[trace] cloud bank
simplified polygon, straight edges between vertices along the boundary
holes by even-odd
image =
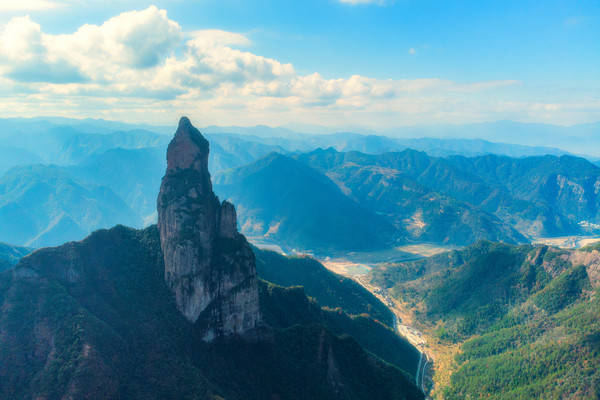
[[[100,117],[135,122],[168,123],[184,112],[204,124],[239,125],[303,123],[337,126],[363,126],[377,129],[401,125],[424,123],[471,122],[504,118],[553,122],[569,122],[600,109],[599,100],[593,96],[568,103],[530,98],[521,95],[523,84],[510,80],[461,83],[435,78],[397,80],[372,78],[358,75],[329,79],[318,73],[298,74],[292,64],[248,52],[252,43],[246,35],[213,29],[187,32],[163,10],[153,6],[144,10],[121,13],[99,25],[86,24],[69,34],[46,34],[40,25],[27,16],[12,18],[0,31],[0,103],[5,116],[61,115],[80,117]]]

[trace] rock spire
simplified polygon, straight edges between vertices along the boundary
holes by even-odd
[[[208,167],[209,143],[186,117],[182,117],[177,130],[167,149],[167,169],[162,181],[158,201],[158,225],[165,266],[165,282],[174,294],[177,306],[182,313],[190,322],[202,324],[206,330],[204,337],[208,342],[219,336],[243,335],[257,327],[260,321],[257,279],[254,254],[244,236],[237,232],[235,207],[227,201],[221,203],[213,192]]]

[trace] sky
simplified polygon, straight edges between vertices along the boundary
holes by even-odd
[[[152,2],[116,0],[0,0],[0,117],[65,116],[75,118],[86,117],[170,125],[185,113],[200,125],[316,125],[342,129],[363,129],[382,130],[407,125],[462,124],[503,120],[568,125],[600,121],[600,1],[554,1],[302,0],[163,0]]]

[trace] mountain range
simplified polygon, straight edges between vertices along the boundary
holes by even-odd
[[[231,127],[229,132],[227,128],[207,127],[208,137],[224,136],[256,142],[279,147],[289,152],[306,152],[318,148],[327,148],[332,147],[339,151],[357,151],[370,154],[374,154],[411,149],[427,152],[429,155],[443,157],[452,155],[475,156],[490,154],[496,154],[514,157],[520,157],[540,155],[559,155],[568,154],[567,151],[556,148],[544,146],[531,146],[493,142],[481,139],[465,139],[428,137],[418,138],[401,138],[371,134],[361,134],[350,132],[343,132],[313,135],[302,134],[287,130],[271,129],[264,127],[258,127],[254,129],[243,129]]]
[[[534,237],[595,233],[598,225],[596,184],[599,168],[586,160],[563,154],[560,150],[455,139],[405,139],[348,133],[325,135],[305,135],[260,127],[248,130],[209,127],[211,147],[209,167],[215,177],[217,194],[237,202],[242,232],[258,240],[276,241],[286,247],[312,251],[333,250],[370,250],[417,242],[463,245],[482,239],[519,243]],[[117,221],[139,228],[156,221],[155,205],[168,137],[147,127],[98,121],[44,120],[0,120],[0,169],[4,167],[4,193],[0,192],[0,216],[7,232],[0,240],[22,245],[45,246],[82,238],[95,229],[110,227]],[[44,214],[35,213],[30,201],[32,189],[14,192],[10,182],[26,180],[39,191]],[[68,187],[82,187],[76,196],[56,185],[68,179]],[[91,205],[91,214],[80,219],[81,210]],[[305,188],[313,184],[319,185],[319,190],[308,194]],[[314,224],[313,214],[330,222]],[[405,150],[406,145],[426,151]],[[520,156],[514,157],[495,155],[488,152]],[[316,149],[333,144],[336,148]]]
[[[231,203],[217,199],[212,191],[208,169],[208,143],[186,118],[182,119],[167,152],[167,164],[157,201],[158,223],[140,231],[120,225],[108,230],[98,230],[82,241],[37,250],[0,275],[0,396],[4,398],[159,399],[163,398],[244,399],[284,398],[289,399],[325,398],[338,399],[424,399],[414,382],[420,353],[383,324],[364,314],[353,316],[340,309],[323,308],[306,297],[301,287],[286,288],[257,279],[255,255],[244,237],[237,232],[235,210]],[[323,291],[323,282],[333,282],[334,276],[325,274],[323,267],[315,263],[312,268],[320,277],[310,289],[332,305],[337,295]],[[356,307],[369,310],[364,302],[377,304],[377,300],[355,289],[343,295]],[[268,266],[273,257],[263,256],[264,271],[291,267],[293,260],[277,259],[278,266]],[[342,281],[332,290],[351,285]],[[311,279],[305,273],[298,280]]]
[[[432,157],[423,152],[409,150],[379,154],[368,154],[357,152],[340,152],[330,148],[290,155],[273,154],[246,166],[218,173],[215,178],[217,192],[239,204],[241,229],[249,235],[270,239],[291,248],[353,250],[388,247],[407,242],[422,242],[463,245],[482,239],[512,243],[522,243],[536,237],[570,235],[596,232],[600,221],[598,189],[600,185],[600,168],[584,159],[565,155],[516,158],[493,155],[474,157]],[[366,217],[370,222],[367,227],[359,225]],[[305,192],[306,187],[319,188],[309,193]],[[311,223],[319,224],[319,228],[311,227]]]
[[[267,398],[422,399],[423,360],[431,361],[395,331],[399,316],[410,321],[427,336],[426,351],[434,358],[436,371],[434,395],[448,399],[597,398],[600,394],[598,319],[600,256],[598,245],[574,251],[526,243],[531,237],[594,233],[599,227],[600,168],[587,160],[552,150],[510,147],[510,151],[544,151],[550,154],[519,156],[467,153],[464,147],[475,142],[452,141],[464,154],[455,154],[450,141],[414,141],[430,148],[429,152],[401,148],[392,138],[340,134],[313,140],[305,148],[289,131],[284,138],[218,133],[204,137],[183,117],[172,140],[138,126],[135,131],[92,132],[90,127],[117,127],[93,121],[68,130],[51,128],[38,143],[32,143],[33,131],[45,129],[45,121],[31,121],[32,132],[7,135],[6,152],[17,149],[0,179],[0,240],[28,246],[0,245],[0,366],[0,398],[155,398],[260,399]],[[414,261],[387,263],[373,267],[364,286],[328,271],[321,263],[307,256],[286,256],[252,247],[238,229],[238,221],[242,232],[289,247],[322,253],[377,250],[408,243],[467,245],[461,249]],[[329,140],[335,141],[337,148],[315,148]],[[444,368],[449,379],[439,381],[439,368]],[[394,307],[395,314],[365,287]]]
[[[322,140],[317,147],[335,146],[338,151],[369,151],[364,148],[352,148],[347,144],[355,142],[363,146],[370,141],[381,144],[380,139],[395,146],[404,146],[439,156],[458,155],[473,156],[489,154],[497,154],[518,157],[550,154],[557,155],[568,152],[584,155],[596,160],[599,155],[600,142],[598,138],[600,123],[588,123],[570,126],[564,126],[536,123],[530,123],[502,120],[501,121],[466,124],[451,124],[404,126],[385,129],[377,133],[371,129],[359,128],[345,129],[341,130],[308,125],[300,125],[276,128],[266,126],[246,127],[205,127],[205,132],[234,133],[265,138],[281,137],[287,139],[297,139],[298,143],[303,141]],[[406,147],[385,148],[385,151],[400,151]],[[364,135],[355,135],[361,131]],[[307,147],[301,151],[310,151]]]
[[[140,224],[135,212],[117,195],[109,188],[105,186],[80,182],[58,167],[38,165],[17,167],[4,174],[0,179],[0,240],[32,247],[40,247],[59,244],[74,239],[81,239],[94,229],[124,223],[136,226]]]
[[[598,216],[598,193],[600,169],[585,159],[569,156],[547,156],[516,158],[493,155],[474,157],[455,156],[446,158],[432,157],[424,153],[409,150],[397,153],[388,153],[381,155],[367,155],[355,152],[341,153],[327,149],[303,155],[298,158],[326,173],[341,186],[346,187],[358,200],[369,199],[380,204],[379,199],[388,195],[392,196],[391,202],[396,202],[403,196],[411,196],[411,192],[437,194],[450,197],[462,203],[477,207],[481,210],[494,215],[526,235],[561,235],[580,231],[581,222],[596,224]],[[385,181],[378,186],[371,184],[371,179],[395,179],[401,182],[393,184]],[[366,171],[373,171],[374,178],[360,176]],[[399,191],[397,195],[390,195],[388,191]],[[356,182],[351,181],[355,176],[359,176]],[[378,189],[383,188],[383,194],[378,193]]]

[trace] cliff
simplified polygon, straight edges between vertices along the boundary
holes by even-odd
[[[260,322],[256,269],[254,255],[247,241],[237,230],[235,208],[228,202],[221,203],[213,192],[208,167],[209,143],[191,123],[188,118],[183,117],[167,151],[167,169],[162,181],[158,201],[158,225],[165,266],[165,281],[174,295],[178,309],[192,324],[197,322],[206,326],[205,340],[210,341],[219,336],[244,335],[258,326]]]

